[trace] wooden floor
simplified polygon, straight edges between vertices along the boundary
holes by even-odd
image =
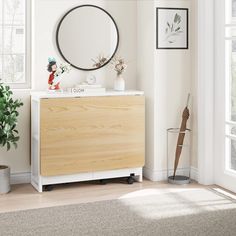
[[[192,183],[188,185],[181,186],[175,185],[171,185],[164,182],[153,182],[145,180],[141,183],[136,182],[132,185],[128,185],[124,179],[114,180],[110,181],[105,185],[101,185],[98,181],[90,182],[85,182],[69,184],[59,185],[55,185],[53,190],[49,192],[38,193],[30,184],[13,185],[10,193],[6,194],[0,195],[0,212],[7,212],[21,210],[49,207],[62,205],[82,203],[106,200],[117,199],[123,197],[130,196],[135,196],[135,194],[138,194],[143,191],[156,191],[165,192],[178,191],[182,189],[191,188],[205,188],[208,186],[202,186],[196,183]]]

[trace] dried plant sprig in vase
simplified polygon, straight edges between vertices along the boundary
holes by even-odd
[[[111,63],[112,67],[115,71],[117,74],[117,76],[114,82],[114,90],[120,91],[124,91],[125,89],[125,83],[124,79],[121,75],[126,71],[127,65],[124,59],[120,57],[115,57],[112,61]]]
[[[111,63],[113,67],[113,68],[117,73],[118,76],[125,72],[126,68],[127,68],[127,64],[126,64],[124,59],[120,57],[115,57],[112,61]]]
[[[107,61],[107,58],[102,55],[100,55],[96,58],[98,59],[92,59],[93,63],[94,61],[93,67],[98,68],[102,67]]]

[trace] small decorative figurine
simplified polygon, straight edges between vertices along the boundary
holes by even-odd
[[[70,65],[68,63],[60,64],[60,65],[58,68],[55,58],[49,56],[48,61],[49,64],[48,64],[47,68],[50,73],[48,81],[49,86],[49,90],[54,91],[59,91],[60,89],[60,83],[62,78],[61,75],[65,72],[67,72],[67,74],[70,70]]]
[[[89,75],[86,77],[86,84],[91,85],[97,84],[96,83],[96,79],[95,75],[91,74],[87,74]]]
[[[48,60],[48,64],[49,62],[47,69],[50,73],[48,81],[49,86],[49,90],[58,90],[60,89],[59,84],[60,83],[55,84],[54,78],[55,80],[55,75],[54,75],[57,69],[57,66],[55,58],[49,57]]]

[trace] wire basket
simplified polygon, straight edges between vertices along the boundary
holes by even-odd
[[[185,129],[187,130],[181,132],[179,128],[170,128],[168,129],[167,130],[167,179],[169,183],[182,185],[180,184],[186,184],[190,183],[190,175],[191,157],[190,140],[191,130],[189,129]],[[175,151],[176,152],[178,137],[180,133],[185,134],[183,145],[178,145],[178,147],[181,147],[181,153],[178,165],[175,176],[174,175]]]

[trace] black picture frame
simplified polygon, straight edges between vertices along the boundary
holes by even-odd
[[[62,58],[73,67],[79,70],[86,71],[92,71],[97,70],[107,65],[112,59],[115,55],[118,49],[120,39],[118,27],[114,19],[109,12],[108,12],[104,9],[98,6],[89,4],[83,4],[85,5],[81,5],[74,7],[64,14],[58,24],[56,31],[56,45],[59,52]],[[98,68],[83,68],[76,65],[69,61],[64,55],[61,48],[60,49],[59,37],[59,33],[61,25],[63,21],[66,17],[69,14],[73,11],[79,8],[83,8],[81,7],[93,7],[101,10],[109,16],[113,22],[115,26],[117,34],[117,43],[114,51],[110,58],[101,66]]]
[[[169,49],[176,50],[174,49],[181,50],[185,50],[189,49],[189,9],[187,8],[179,8],[161,7],[157,7],[156,10],[156,49],[164,49],[171,50]],[[159,31],[160,27],[159,22],[160,12],[161,10],[174,11],[185,11],[186,13],[186,23],[185,28],[186,26],[186,33],[185,31],[186,37],[186,44],[184,46],[172,47],[164,46],[160,46],[160,40],[159,35],[160,37]]]

